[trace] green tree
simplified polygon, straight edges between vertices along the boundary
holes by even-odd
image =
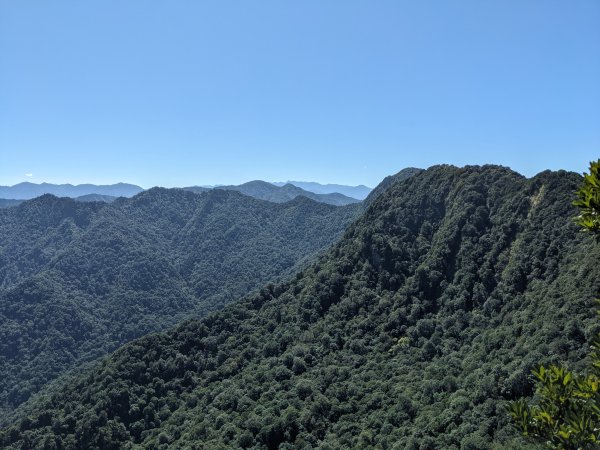
[[[573,204],[579,207],[581,211],[580,215],[576,218],[576,222],[585,230],[593,233],[600,237],[600,160],[590,163],[590,174],[584,174],[584,181],[582,186],[577,193],[577,199]]]
[[[533,372],[537,380],[536,392],[539,398],[539,403],[532,405],[522,398],[509,404],[509,411],[518,429],[530,440],[545,442],[550,448],[565,449],[590,449],[600,447],[600,334],[593,344],[590,357],[591,363],[587,374],[578,374],[558,366],[541,367]],[[600,238],[600,160],[590,163],[590,174],[584,174],[583,184],[577,192],[577,199],[572,203],[580,209],[580,215],[574,219],[583,230],[594,234],[596,238]]]

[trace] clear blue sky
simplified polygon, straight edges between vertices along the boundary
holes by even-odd
[[[584,171],[589,160],[600,157],[600,0],[399,1],[281,1],[171,1],[130,0],[42,1],[0,1],[0,185],[27,181],[111,183],[125,180],[145,187],[244,182],[251,179],[298,180],[375,185],[385,176],[408,166],[426,167],[438,163],[467,164],[498,163],[530,176],[545,168]]]

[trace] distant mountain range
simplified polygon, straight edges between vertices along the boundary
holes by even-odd
[[[290,184],[285,184],[280,186],[267,182],[259,180],[255,180],[239,185],[221,186],[217,186],[212,189],[233,190],[252,197],[277,203],[283,203],[294,199],[299,196],[303,196],[319,202],[338,206],[342,206],[360,202],[360,200],[335,192],[324,194],[318,194]],[[197,186],[183,188],[184,190],[198,193],[210,190],[210,188]]]
[[[120,183],[109,185],[82,184],[78,185],[66,184],[57,184],[45,183],[37,184],[28,182],[24,182],[11,186],[0,186],[0,199],[8,199],[23,200],[35,198],[45,194],[51,194],[60,197],[69,197],[73,198],[96,194],[103,196],[118,197],[131,197],[143,191],[144,189],[135,185],[124,183]],[[84,199],[79,200],[86,201]]]
[[[208,191],[212,189],[234,190],[252,197],[277,203],[287,202],[301,195],[319,202],[339,206],[358,203],[368,195],[371,189],[365,186],[347,186],[331,184],[324,185],[312,182],[272,183],[256,180],[238,185],[192,186],[183,188],[183,190],[199,193]],[[38,197],[45,194],[50,194],[60,197],[69,197],[79,201],[94,201],[111,202],[119,197],[131,197],[143,191],[142,187],[135,185],[124,183],[109,185],[82,184],[80,185],[43,183],[39,184],[24,182],[11,186],[0,186],[0,208],[18,205],[21,201]]]
[[[80,202],[98,202],[111,203],[119,197],[114,196],[98,194],[88,194],[77,197],[74,197],[73,200]],[[4,199],[0,198],[0,208],[6,208],[18,205],[28,200],[22,199]]]
[[[287,184],[290,184],[310,192],[318,194],[322,194],[339,193],[349,197],[361,200],[365,199],[373,189],[363,185],[353,186],[334,184],[321,184],[316,182],[294,181],[287,181],[285,182],[277,182],[271,183],[277,186],[283,186]]]

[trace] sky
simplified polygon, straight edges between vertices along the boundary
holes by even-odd
[[[529,177],[545,169],[586,170],[590,160],[600,158],[600,0],[383,1],[321,0],[286,1],[112,0],[60,1],[0,0],[0,185],[10,185],[23,181],[65,183],[134,183],[144,187],[242,183],[256,178],[271,181],[300,180],[373,186],[386,176],[409,166],[425,168],[440,163],[459,165],[492,163],[508,166]]]

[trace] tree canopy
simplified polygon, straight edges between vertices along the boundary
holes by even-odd
[[[600,447],[600,335],[598,335],[593,345],[588,369],[584,374],[569,370],[561,365],[541,366],[533,372],[537,380],[535,402],[532,406],[524,399],[520,399],[510,404],[509,410],[518,429],[530,440],[547,444],[550,448],[565,449],[592,449]],[[577,198],[573,203],[581,210],[575,221],[585,231],[590,232],[600,239],[600,160],[590,163],[590,174],[584,174],[583,183],[577,191]],[[600,256],[600,252],[595,247],[596,260]]]
[[[0,210],[0,423],[16,407],[57,377],[69,370],[107,354],[130,340],[152,332],[164,330],[190,317],[202,317],[266,283],[288,276],[337,239],[359,211],[359,206],[336,207],[301,198],[280,204],[257,200],[232,191],[217,190],[201,194],[172,189],[155,188],[128,199],[121,198],[110,204],[94,202],[86,203],[45,195],[12,208]]]
[[[577,231],[571,194],[582,181],[576,173],[544,172],[530,179],[498,166],[468,167],[437,166],[393,185],[373,202],[335,245],[291,280],[266,286],[204,319],[187,321],[167,332],[149,335],[127,344],[86,372],[72,375],[26,404],[9,426],[0,432],[0,445],[9,448],[222,448],[287,449],[295,448],[470,449],[535,447],[516,433],[505,410],[505,402],[533,393],[532,368],[565,360],[577,370],[584,368],[591,341],[600,329],[590,300],[600,289],[600,271],[590,238]]]

